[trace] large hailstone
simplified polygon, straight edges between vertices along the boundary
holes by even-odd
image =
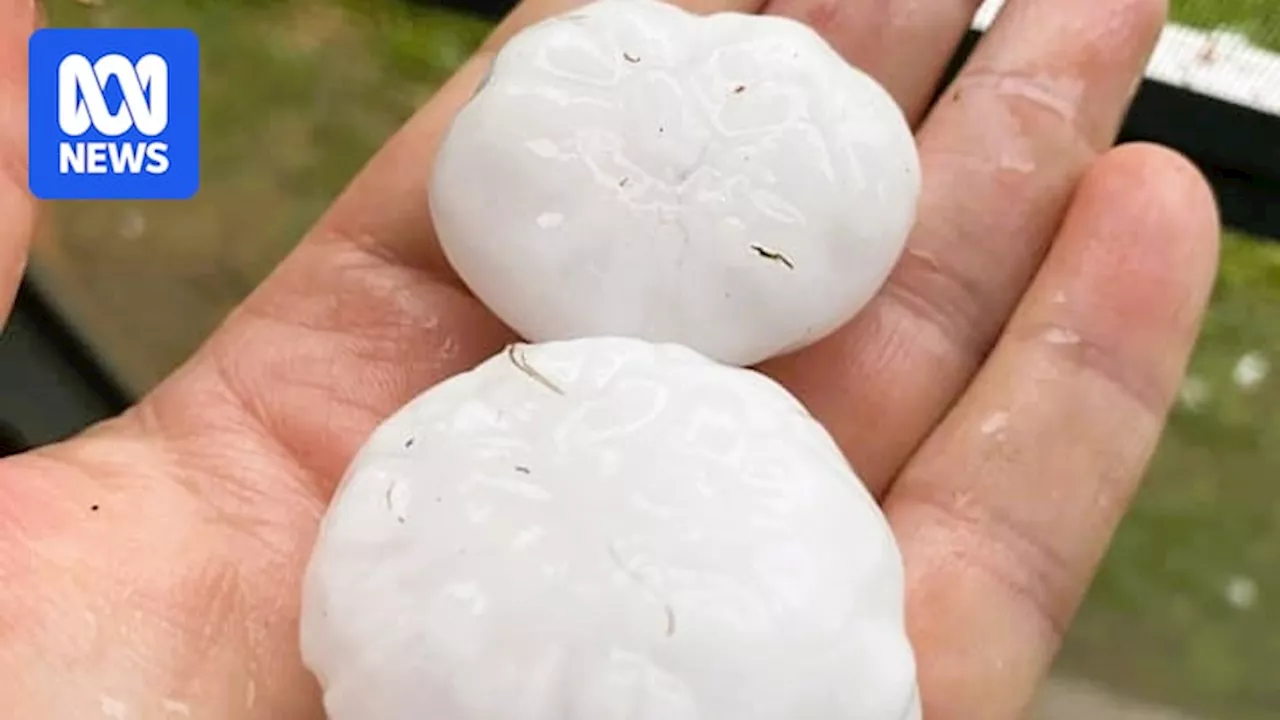
[[[790,19],[730,13],[700,16],[654,0],[603,0],[525,29],[499,51],[485,84],[455,118],[437,157],[429,204],[444,251],[464,281],[491,310],[526,339],[542,341],[601,335],[623,335],[684,344],[723,362],[745,366],[811,343],[848,321],[883,284],[912,227],[921,180],[918,156],[909,127],[896,103],[872,78],[845,62],[814,30]]]
[[[301,625],[302,656],[324,688],[325,706],[331,720],[918,720],[913,653],[904,630],[904,578],[897,546],[878,507],[823,428],[780,386],[756,372],[720,365],[684,347],[615,338],[600,338],[515,347],[419,396],[382,425],[357,455],[328,510],[305,581]]]

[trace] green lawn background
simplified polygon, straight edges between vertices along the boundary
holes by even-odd
[[[154,342],[134,342],[142,368],[135,382],[145,386],[188,352],[291,246],[356,169],[485,35],[485,24],[440,12],[416,10],[394,0],[254,0],[107,0],[95,8],[70,0],[49,0],[48,9],[54,25],[180,25],[197,29],[203,42],[205,171],[202,194],[187,204],[80,203],[55,209],[58,252],[130,262],[128,243],[103,243],[103,232],[145,219],[147,232],[165,234],[163,249],[139,259],[130,283],[153,296],[192,300],[193,311],[165,331],[119,324],[120,310],[104,306],[95,320]],[[1226,720],[1258,720],[1280,717],[1280,468],[1280,383],[1271,375],[1247,390],[1233,383],[1233,370],[1245,354],[1280,363],[1280,245],[1264,245],[1228,235],[1213,306],[1192,367],[1192,378],[1136,505],[1122,529],[1063,651],[1061,671],[1102,681],[1116,689]],[[1267,45],[1280,48],[1280,0],[1172,0],[1176,20],[1206,26],[1228,25]],[[110,289],[120,280],[85,271],[74,281]],[[189,276],[175,276],[175,269],[207,261],[207,267]]]

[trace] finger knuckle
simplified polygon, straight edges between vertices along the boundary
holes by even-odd
[[[1155,38],[1161,30],[1168,19],[1169,13],[1169,0],[1118,0],[1111,4],[1112,20],[1113,26],[1126,36],[1140,39],[1144,41]]]
[[[1084,374],[1096,378],[1141,409],[1144,415],[1151,418],[1163,417],[1171,400],[1174,389],[1162,381],[1153,367],[1145,363],[1135,362],[1123,352],[1117,343],[1103,341],[1081,329],[1053,322],[1030,323],[1012,333],[1015,339],[1038,344],[1050,357],[1053,363],[1063,368],[1071,375]]]
[[[983,284],[944,264],[948,258],[923,251],[908,249],[888,280],[881,297],[899,307],[920,322],[933,328],[960,354],[976,362],[989,349],[996,331],[983,322],[985,310],[992,304]]]
[[[947,565],[955,572],[968,576],[965,583],[991,587],[992,603],[1029,616],[1052,644],[1059,642],[1069,626],[1077,604],[1082,580],[1071,559],[1050,541],[996,503],[977,501],[969,493],[943,492],[923,483],[915,482],[898,486],[899,502],[905,497],[914,510],[923,514],[938,547],[945,547],[949,556]]]

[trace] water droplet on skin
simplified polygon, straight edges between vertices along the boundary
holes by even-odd
[[[444,360],[450,360],[457,356],[458,349],[457,344],[457,340],[452,336],[445,337],[438,353],[439,357]]]
[[[1021,154],[1013,153],[1005,153],[1000,156],[998,163],[998,169],[1022,174],[1032,174],[1036,169],[1036,164],[1032,159]]]
[[[100,704],[102,715],[113,720],[125,720],[128,716],[127,707],[119,700],[103,694],[100,698]]]
[[[935,255],[931,253],[913,248],[907,247],[906,253],[917,260],[932,272],[940,272],[940,265]]]
[[[980,433],[986,436],[990,436],[999,433],[1008,426],[1009,413],[1003,411],[999,411],[991,414],[985,419],[979,429]]]
[[[1045,335],[1045,340],[1049,343],[1055,345],[1074,345],[1079,343],[1081,339],[1079,335],[1073,331],[1066,328],[1054,327],[1047,331]]]

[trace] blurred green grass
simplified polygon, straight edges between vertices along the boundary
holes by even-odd
[[[1063,668],[1141,696],[1203,713],[1208,717],[1238,720],[1275,719],[1280,712],[1280,482],[1280,384],[1272,374],[1250,387],[1237,384],[1237,367],[1280,360],[1280,245],[1264,244],[1229,233],[1225,239],[1218,283],[1181,400],[1171,416],[1167,432],[1133,510],[1120,529],[1101,572],[1067,640],[1060,662]]]
[[[118,352],[139,388],[152,383],[195,347],[224,314],[268,272],[372,152],[479,43],[487,29],[484,23],[391,0],[167,0],[108,0],[94,8],[69,0],[50,0],[48,11],[55,25],[177,25],[195,28],[203,40],[205,165],[202,193],[189,203],[82,203],[57,207],[56,251],[82,258],[69,272],[99,302],[83,310],[88,323],[122,337]],[[1213,303],[1184,394],[1147,480],[1065,645],[1060,669],[1215,718],[1262,720],[1280,711],[1280,491],[1280,383],[1272,375],[1245,389],[1232,376],[1243,356],[1280,361],[1280,248],[1228,234]],[[1227,25],[1280,48],[1280,0],[1173,0],[1175,20],[1206,26]],[[148,233],[164,238],[138,252],[130,242],[103,238],[143,216]],[[127,289],[110,273],[93,270],[96,260],[131,268]],[[137,309],[159,298],[178,310],[138,318]]]
[[[1274,49],[1280,49],[1280,3],[1275,0],[1171,0],[1171,12],[1174,19],[1185,24],[1208,28],[1225,27],[1247,34],[1255,43]]]

